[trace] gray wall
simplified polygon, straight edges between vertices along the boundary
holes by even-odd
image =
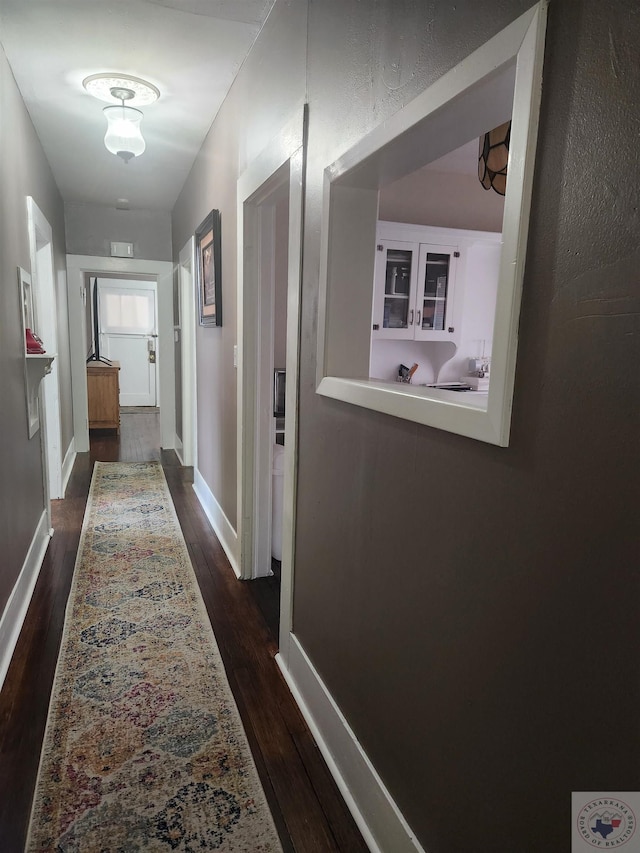
[[[64,207],[66,227],[66,249],[68,254],[87,255],[102,257],[111,257],[110,242],[117,241],[133,243],[134,258],[159,261],[171,261],[171,217],[168,212],[152,210],[124,210],[109,206],[103,206],[80,203],[66,203]]]
[[[570,791],[638,790],[638,656],[618,652],[638,646],[636,509],[637,505],[638,361],[638,242],[637,189],[628,185],[635,166],[640,78],[634,56],[640,32],[636,3],[615,2],[615,14],[595,0],[561,0],[550,5],[541,124],[524,295],[510,448],[500,449],[318,397],[313,392],[321,173],[329,133],[350,140],[377,123],[529,6],[529,2],[382,3],[330,0],[310,6],[308,79],[311,121],[307,192],[297,548],[294,623],[298,635],[422,843],[431,851],[566,851],[568,840]],[[417,39],[420,58],[400,88],[383,85],[392,56],[381,45],[400,44]],[[618,694],[595,687],[594,676],[600,671],[626,688]],[[600,153],[614,128],[618,145],[604,170]],[[627,591],[613,602],[604,590]],[[396,25],[382,33],[393,11]],[[602,736],[603,724],[617,736]]]
[[[233,347],[236,342],[237,314],[236,300],[237,252],[237,178],[294,114],[301,114],[305,86],[306,0],[283,0],[276,4],[217,117],[172,213],[173,256],[176,263],[180,251],[211,208],[221,210],[223,324],[221,328],[198,326],[196,330],[198,404],[198,468],[232,526],[236,528],[237,508],[236,456],[237,398],[236,370],[233,365]]]
[[[639,790],[637,537],[639,305],[637,271],[640,262],[637,175],[640,18],[635,0],[556,0],[550,6],[540,132],[525,280],[510,448],[501,449],[315,395],[316,340],[323,170],[327,164],[527,8],[530,0],[458,0],[457,4],[411,0],[329,0],[308,4],[308,31],[303,31],[306,2],[279,2],[221,112],[173,214],[174,257],[209,208],[222,208],[225,328],[198,331],[200,456],[207,480],[230,518],[235,517],[235,380],[231,361],[235,334],[235,186],[245,162],[282,123],[307,79],[310,118],[304,244],[294,626],[298,637],[423,846],[433,853],[565,853],[570,835],[570,791]]]
[[[31,270],[27,224],[27,196],[32,196],[52,227],[58,319],[58,364],[60,387],[62,454],[66,452],[73,434],[66,292],[65,232],[62,201],[55,185],[47,162],[6,60],[4,52],[0,46],[0,299],[0,400],[0,555],[0,614],[22,567],[38,521],[45,505],[41,469],[41,429],[29,440],[28,435],[24,379],[24,344],[16,267]]]

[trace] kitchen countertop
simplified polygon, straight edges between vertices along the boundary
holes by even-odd
[[[371,378],[367,380],[359,380],[365,383],[374,386],[382,387],[402,393],[407,393],[417,397],[444,402],[475,409],[487,410],[488,400],[488,391],[456,391],[433,387],[426,384],[401,383]]]

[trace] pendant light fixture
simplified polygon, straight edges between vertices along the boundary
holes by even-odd
[[[144,116],[138,106],[153,103],[160,95],[159,90],[151,84],[138,78],[111,74],[95,74],[83,80],[83,87],[95,97],[112,104],[103,110],[108,125],[104,140],[107,150],[119,157],[126,163],[145,152],[146,144],[141,132],[140,126]]]
[[[493,189],[497,193],[504,196],[506,191],[507,172],[511,126],[511,120],[480,136],[479,145],[478,176],[481,183],[485,190]]]

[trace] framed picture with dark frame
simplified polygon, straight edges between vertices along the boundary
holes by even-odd
[[[222,326],[221,285],[221,219],[219,210],[212,210],[196,230],[195,234],[196,244],[196,278],[198,294],[199,312],[199,324],[203,326]]]

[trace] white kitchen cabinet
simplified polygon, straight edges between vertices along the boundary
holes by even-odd
[[[393,223],[380,223],[377,236],[373,302],[372,339],[440,341],[457,341],[459,321],[458,315],[460,301],[456,293],[456,268],[460,252],[455,241],[451,245],[429,241],[429,229]],[[414,235],[412,240],[395,239]],[[451,231],[452,242],[456,235]]]
[[[415,330],[415,304],[417,288],[417,275],[420,244],[381,239],[377,242],[374,288],[373,328],[372,337],[384,339],[413,339]]]
[[[400,365],[419,364],[411,384],[460,381],[468,372],[469,358],[491,357],[503,236],[499,233],[379,221],[377,229],[372,314],[371,348],[369,370],[369,378],[395,382]]]
[[[416,297],[415,340],[458,340],[459,324],[456,309],[457,263],[460,253],[456,247],[421,243],[418,271],[418,284]]]

